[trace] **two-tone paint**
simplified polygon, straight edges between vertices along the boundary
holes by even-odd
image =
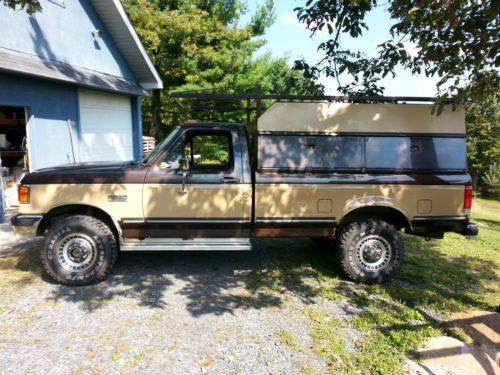
[[[464,188],[471,183],[467,173],[354,173],[287,171],[252,170],[246,129],[242,125],[226,124],[189,124],[179,128],[161,152],[147,164],[140,163],[83,165],[42,170],[27,175],[21,183],[30,186],[30,203],[20,205],[20,217],[41,217],[39,235],[43,235],[44,222],[54,214],[64,213],[64,208],[97,210],[108,217],[121,239],[172,238],[247,238],[252,232],[258,237],[333,237],[337,226],[363,216],[378,216],[411,233],[427,236],[437,236],[446,230],[467,234],[468,213],[464,206]],[[192,171],[187,178],[186,189],[182,190],[182,177],[177,170],[161,168],[161,160],[172,145],[185,134],[192,131],[227,132],[231,136],[232,150],[231,168],[224,171]]]

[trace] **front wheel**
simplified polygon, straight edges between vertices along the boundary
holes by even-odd
[[[104,279],[115,262],[117,255],[117,246],[114,234],[106,224],[95,218],[82,215],[77,215],[63,218],[52,227],[46,237],[45,245],[41,252],[42,263],[47,274],[57,282],[66,285],[88,285]]]
[[[391,278],[398,272],[402,264],[404,256],[404,243],[399,233],[394,227],[383,221],[372,219],[367,219],[350,223],[343,230],[338,241],[338,248],[341,268],[351,280],[368,284],[381,283],[387,282]]]

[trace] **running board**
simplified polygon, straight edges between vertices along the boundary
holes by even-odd
[[[126,238],[120,247],[121,251],[246,251],[251,250],[250,238],[191,238],[187,239],[177,238],[147,238],[143,240]]]

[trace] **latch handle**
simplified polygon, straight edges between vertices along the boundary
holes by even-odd
[[[231,177],[223,177],[222,179],[221,177],[221,182],[224,183],[239,183],[240,181],[240,179],[239,178]]]

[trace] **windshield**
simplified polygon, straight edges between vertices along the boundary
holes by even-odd
[[[178,131],[180,127],[178,126],[173,129],[173,130],[155,149],[144,158],[141,160],[142,164],[147,164],[152,160],[160,153],[175,135]]]

